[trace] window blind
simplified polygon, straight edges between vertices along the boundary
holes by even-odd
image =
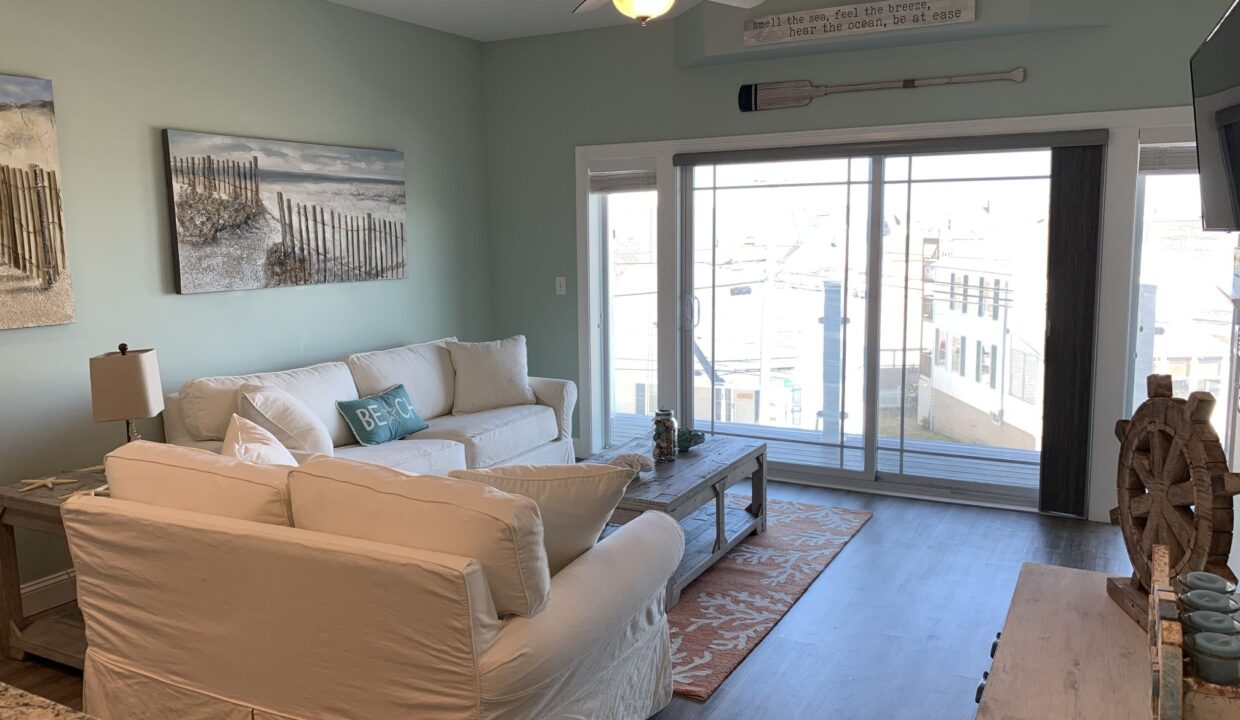
[[[1181,174],[1198,172],[1198,162],[1195,144],[1176,144],[1174,145],[1143,145],[1140,149],[1139,169],[1141,173],[1150,174]]]
[[[652,170],[638,170],[633,171],[593,173],[589,175],[591,193],[613,193],[651,191],[657,190],[657,173]]]

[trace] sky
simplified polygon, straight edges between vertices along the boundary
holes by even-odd
[[[248,162],[252,156],[258,156],[261,170],[287,171],[352,178],[366,178],[401,181],[405,178],[403,152],[299,143],[169,130],[169,147],[173,156],[195,156],[210,155],[216,158]]]
[[[0,75],[0,104],[24,104],[37,100],[52,101],[52,86],[50,80],[4,75]]]

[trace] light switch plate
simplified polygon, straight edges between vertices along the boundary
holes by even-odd
[[[555,291],[556,295],[561,296],[566,295],[567,290],[566,283],[566,277],[562,276],[557,276],[555,279]]]

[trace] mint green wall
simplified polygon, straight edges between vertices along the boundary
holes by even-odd
[[[482,52],[479,43],[313,0],[0,0],[0,73],[45,77],[53,80],[59,124],[65,210],[78,322],[74,325],[0,332],[0,481],[28,477],[66,467],[94,464],[123,438],[120,424],[91,424],[87,358],[124,342],[157,348],[166,390],[197,375],[272,369],[337,358],[346,352],[453,334],[480,338],[488,334],[491,300],[485,278],[488,234],[482,116]],[[189,296],[174,295],[160,132],[165,127],[333,144],[399,149],[406,155],[411,273],[409,280]],[[22,536],[24,581],[67,565],[62,542]]]
[[[871,41],[888,47],[747,62],[680,67],[701,62],[715,48],[732,48],[746,13],[705,3],[675,21],[485,44],[486,116],[492,232],[493,328],[500,335],[522,332],[529,335],[532,373],[571,378],[578,377],[576,289],[561,298],[553,294],[554,275],[576,278],[574,147],[581,145],[1178,105],[1190,102],[1188,58],[1229,5],[1229,0],[1169,3],[1158,0],[1000,0],[978,0],[979,22],[998,13],[1006,17],[996,36],[919,45],[891,46],[898,34]],[[831,83],[1006,70],[1019,65],[1029,69],[1025,84],[995,84],[867,93],[818,100],[809,108],[742,115],[736,108],[736,93],[741,83],[803,79]],[[755,16],[771,10],[830,6],[836,0],[774,0],[747,15]],[[933,39],[937,29],[907,33]],[[732,17],[721,24],[702,13]],[[1076,24],[1082,27],[1044,29]]]

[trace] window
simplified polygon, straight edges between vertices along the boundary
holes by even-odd
[[[996,321],[999,320],[1000,310],[1000,280],[997,279],[993,281],[993,291],[991,308],[992,310],[992,319]]]
[[[1232,323],[1234,310],[1226,295],[1240,294],[1240,280],[1236,275],[1237,235],[1202,231],[1199,177],[1193,144],[1144,146],[1140,149],[1136,238],[1139,250],[1139,279],[1135,294],[1137,302],[1131,326],[1134,346],[1131,398],[1133,410],[1146,399],[1146,376],[1156,373],[1172,375],[1174,393],[1180,398],[1197,389],[1213,392],[1218,400],[1210,420],[1221,438],[1229,435],[1232,377],[1228,359],[1235,341]]]
[[[978,317],[984,317],[986,313],[986,286],[984,278],[978,278],[978,309],[977,313]]]
[[[1009,377],[1009,394],[1027,403],[1034,404],[1037,400],[1037,390],[1039,366],[1038,356],[1033,353],[1021,350],[1013,349],[1011,353],[1011,359]]]
[[[949,310],[955,310],[957,305],[956,298],[956,274],[951,272],[950,278],[949,301]]]
[[[962,308],[961,306],[962,313],[967,314],[968,312],[970,292],[969,279],[969,275],[964,275],[962,285]]]
[[[947,349],[946,335],[940,330],[935,328],[935,365],[942,366],[946,365]]]
[[[960,337],[954,337],[951,341],[951,364],[950,368],[952,372],[957,372],[963,375],[962,349]]]

